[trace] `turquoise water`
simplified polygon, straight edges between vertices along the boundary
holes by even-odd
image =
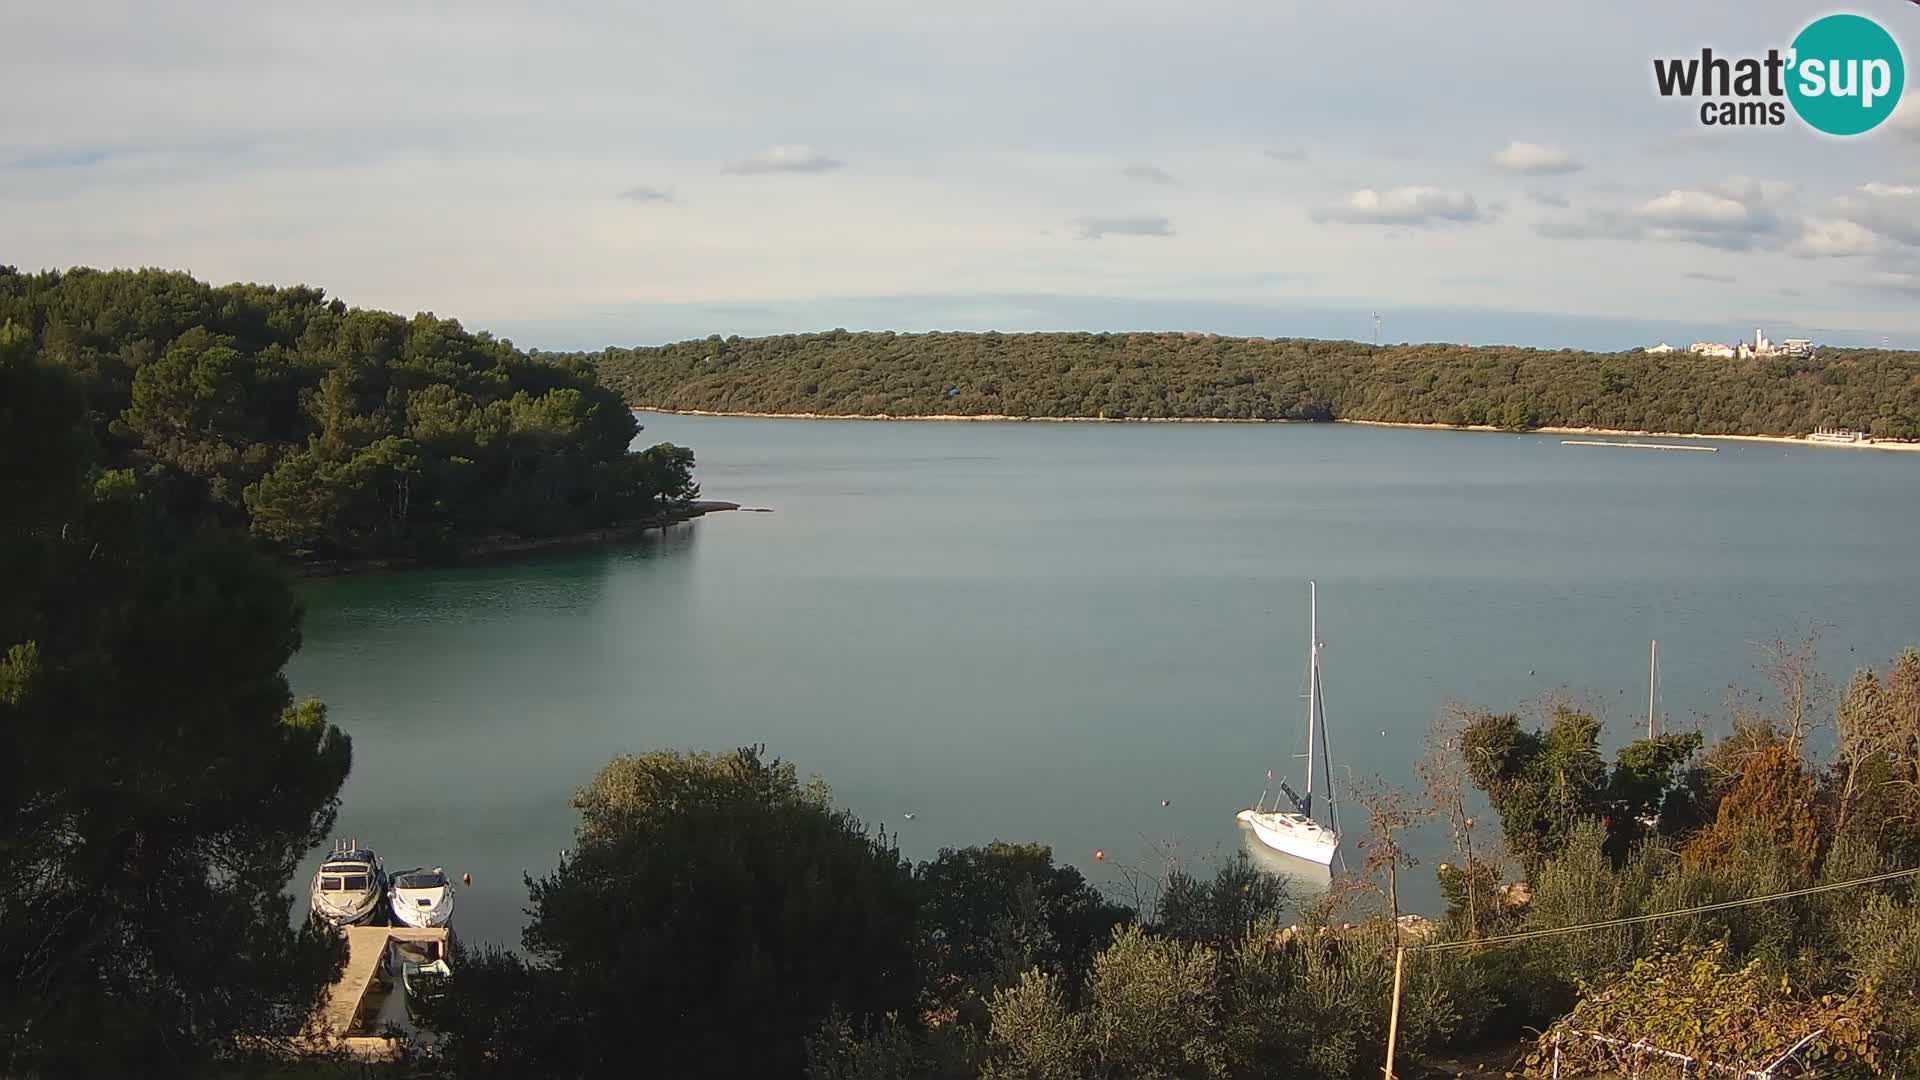
[[[1920,456],[1723,441],[1717,454],[1565,447],[1559,437],[1318,425],[893,423],[647,416],[643,439],[694,446],[706,495],[775,511],[717,514],[634,546],[459,569],[306,584],[306,645],[290,669],[297,693],[322,697],[356,742],[339,828],[376,846],[392,869],[423,863],[474,874],[455,921],[466,937],[515,941],[526,901],[521,873],[545,873],[571,840],[570,792],[615,753],[665,747],[723,749],[754,742],[828,780],[841,802],[897,835],[909,857],[998,838],[1047,842],[1096,880],[1118,885],[1123,865],[1160,865],[1167,850],[1199,865],[1240,845],[1233,814],[1262,790],[1267,769],[1298,778],[1309,577],[1320,583],[1324,681],[1336,772],[1406,783],[1428,722],[1448,699],[1511,708],[1565,686],[1602,708],[1617,739],[1645,717],[1648,639],[1659,638],[1665,723],[1724,730],[1728,687],[1761,688],[1754,642],[1824,622],[1823,663],[1836,677],[1919,639]],[[1421,839],[1411,905],[1431,905],[1430,867],[1445,846],[1436,830]]]

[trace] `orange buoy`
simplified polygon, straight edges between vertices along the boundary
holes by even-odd
[[[463,884],[471,885],[471,877],[470,873],[463,873]]]
[[[1104,861],[1104,849],[1096,849],[1094,856],[1096,861]]]

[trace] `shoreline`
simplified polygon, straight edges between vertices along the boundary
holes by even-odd
[[[540,537],[498,536],[472,539],[462,544],[452,559],[442,560],[396,557],[349,560],[322,560],[288,564],[291,575],[297,579],[340,577],[371,573],[447,568],[483,562],[500,561],[546,552],[615,545],[637,541],[646,533],[696,519],[709,513],[740,509],[740,504],[715,500],[699,500],[638,522]]]
[[[1696,433],[1589,427],[1543,426],[1517,430],[1491,425],[1460,425],[1432,422],[1387,421],[1344,418],[1327,421],[1280,419],[1197,417],[1146,417],[1134,418],[1017,416],[1002,414],[930,414],[916,415],[725,411],[632,406],[632,412],[670,415],[771,419],[930,422],[1077,423],[1104,424],[1310,424],[1327,423],[1394,428],[1524,434],[1589,435],[1742,441],[1824,448],[1920,452],[1920,442],[1881,442],[1839,443],[1817,442],[1803,436]]]

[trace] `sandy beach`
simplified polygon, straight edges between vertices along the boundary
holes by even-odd
[[[804,412],[743,412],[635,407],[633,412],[675,415],[783,419],[891,421],[1054,423],[1160,423],[1267,424],[1318,423],[1313,421],[1196,417],[1144,418],[1068,417],[1026,417],[1001,414],[944,414],[916,415],[866,414],[828,414]],[[1920,442],[1883,442],[1845,443],[1816,442],[1800,435],[1712,434],[1584,427],[1542,426],[1519,432],[1491,425],[1455,425],[1439,423],[1400,422],[1342,418],[1332,423],[1399,428],[1461,431],[1715,440],[1768,443],[1821,448],[1899,451],[1920,451]]]

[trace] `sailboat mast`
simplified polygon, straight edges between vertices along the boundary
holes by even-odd
[[[1647,727],[1649,740],[1655,738],[1655,690],[1657,675],[1657,639],[1653,639],[1650,644],[1649,694]]]
[[[1314,582],[1310,581],[1310,638],[1308,694],[1308,737],[1306,791],[1302,809],[1308,817],[1312,817],[1312,802],[1314,791],[1318,681],[1317,588]]]

